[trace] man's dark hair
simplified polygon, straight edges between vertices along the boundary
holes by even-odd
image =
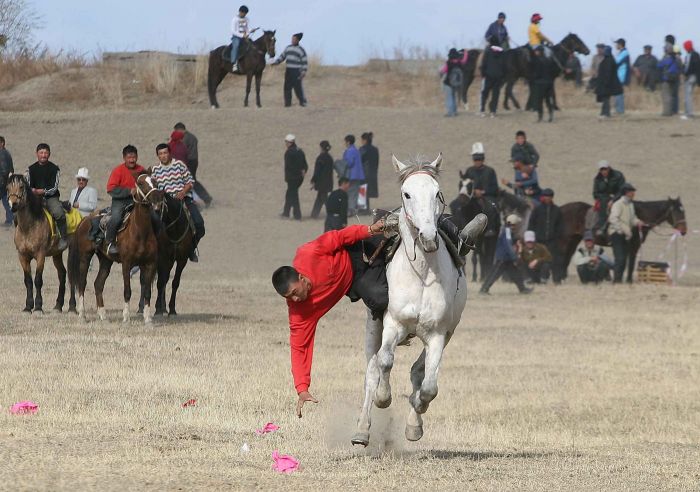
[[[243,5],[239,8],[239,12],[244,12],[246,15],[249,11],[249,10],[247,6]]]
[[[521,130],[520,130],[516,132],[516,137],[521,136],[526,137],[526,135],[525,131]]]
[[[174,130],[186,130],[186,127],[184,123],[180,122],[179,122],[174,125]]]
[[[159,150],[168,149],[169,151],[169,148],[167,144],[165,143],[160,143],[162,144],[158,144],[156,148],[156,155],[161,151]]]
[[[0,136],[0,143],[4,145],[6,142],[5,138],[3,137],[5,136]]]
[[[347,135],[346,135],[344,139],[345,141],[352,145],[355,143],[355,136],[351,134]]]
[[[36,152],[40,151],[41,150],[46,150],[50,152],[51,151],[50,148],[49,144],[45,143],[39,143],[36,148]]]
[[[130,144],[126,146],[123,149],[122,153],[124,157],[129,154],[134,154],[138,155],[138,152],[136,147]]]
[[[290,284],[299,280],[299,274],[292,266],[282,266],[273,273],[272,279],[272,283],[277,293],[283,296],[288,293]]]
[[[346,183],[348,183],[350,180],[348,178],[344,177],[340,177],[338,181],[338,185],[339,187]]]
[[[366,132],[361,135],[361,138],[371,145],[372,144],[373,136],[373,132]]]

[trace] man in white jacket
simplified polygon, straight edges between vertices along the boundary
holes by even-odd
[[[77,187],[72,190],[70,196],[70,202],[72,207],[78,209],[79,213],[84,217],[94,212],[97,207],[98,196],[97,191],[95,188],[88,186],[89,176],[89,172],[87,168],[84,167],[79,169],[75,177],[77,181]]]
[[[623,276],[630,252],[630,244],[634,229],[642,223],[636,215],[633,202],[636,190],[630,183],[625,183],[621,189],[622,196],[613,204],[610,211],[608,232],[613,250],[614,258],[614,283],[618,283],[622,281]]]

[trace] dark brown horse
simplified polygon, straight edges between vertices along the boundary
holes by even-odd
[[[469,49],[468,54],[467,62],[460,66],[463,75],[462,78],[461,99],[465,110],[469,110],[468,103],[468,90],[475,77],[477,64],[482,51],[479,49]]]
[[[249,96],[253,76],[255,77],[256,91],[256,106],[261,108],[260,92],[261,78],[266,65],[265,55],[269,55],[272,59],[275,55],[275,31],[264,31],[263,35],[253,42],[248,40],[242,43],[240,49],[243,54],[238,63],[239,70],[236,74],[246,75],[246,93],[244,105],[248,107]],[[210,52],[208,72],[208,91],[211,108],[219,108],[216,93],[218,87],[228,73],[231,73],[232,65],[230,58],[230,45],[218,47]]]
[[[122,230],[117,235],[117,243],[119,247],[119,258],[112,258],[105,253],[106,245],[98,248],[88,237],[91,225],[91,219],[83,220],[75,234],[75,249],[71,252],[69,265],[78,281],[78,313],[81,319],[85,319],[84,296],[86,286],[88,268],[92,257],[96,252],[101,266],[94,283],[98,315],[101,320],[106,320],[103,295],[104,286],[114,261],[121,263],[124,288],[123,322],[129,322],[129,302],[131,297],[130,270],[135,266],[139,266],[141,271],[141,288],[145,301],[144,320],[147,325],[153,321],[150,311],[151,288],[157,270],[158,244],[151,217],[151,206],[158,212],[163,202],[163,192],[157,189],[156,182],[147,174],[142,174],[137,178],[134,193],[134,207]]]
[[[64,302],[67,272],[63,262],[63,252],[56,249],[59,239],[58,235],[52,236],[51,227],[43,209],[42,199],[33,194],[24,176],[20,174],[13,174],[8,179],[7,188],[8,202],[15,215],[15,222],[16,226],[14,240],[22,269],[24,273],[24,282],[26,289],[26,302],[24,312],[30,312],[43,313],[42,289],[43,285],[43,271],[46,257],[51,257],[58,273],[59,288],[54,311],[62,312]],[[70,291],[69,312],[76,312],[75,288],[74,277],[70,276]],[[36,260],[36,270],[34,280],[32,283],[31,260]],[[36,287],[36,298],[32,291]]]
[[[632,282],[634,269],[636,264],[636,255],[651,229],[664,223],[668,224],[683,235],[687,234],[687,226],[684,208],[679,197],[673,200],[670,196],[667,200],[655,201],[634,201],[635,212],[637,216],[645,225],[639,229],[633,231],[630,254],[627,269],[627,282]],[[561,206],[561,210],[564,224],[564,231],[559,246],[564,256],[564,275],[566,275],[566,269],[582,238],[586,227],[586,216],[592,205],[582,202],[572,202]],[[596,242],[604,247],[609,245],[605,237],[598,236]]]

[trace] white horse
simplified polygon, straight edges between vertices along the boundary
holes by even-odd
[[[365,381],[365,399],[352,443],[367,446],[369,442],[370,414],[373,402],[379,408],[387,408],[391,402],[390,374],[397,345],[411,335],[417,336],[424,343],[424,350],[411,368],[410,378],[413,388],[409,401],[411,407],[406,421],[405,434],[408,440],[417,442],[423,435],[422,414],[426,412],[430,403],[438,393],[437,379],[443,351],[460,320],[467,298],[466,282],[464,272],[455,266],[446,247],[440,247],[437,222],[444,205],[437,180],[442,160],[441,153],[434,162],[405,165],[392,156],[394,167],[400,178],[403,207],[399,213],[399,231],[402,243],[387,268],[389,291],[389,305],[382,321],[373,321],[368,312],[366,342],[366,352],[368,363]]]

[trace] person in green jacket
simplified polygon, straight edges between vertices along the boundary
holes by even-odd
[[[603,160],[598,163],[598,172],[594,179],[593,187],[594,209],[598,211],[598,220],[595,227],[595,235],[605,235],[605,224],[607,223],[610,209],[612,205],[621,195],[622,186],[625,184],[625,177],[622,172],[612,169],[608,161]]]
[[[537,167],[539,162],[540,156],[534,145],[530,142],[528,142],[526,134],[523,130],[519,130],[515,136],[515,142],[511,149],[511,159],[514,159],[515,155],[520,153],[525,155],[529,163]]]

